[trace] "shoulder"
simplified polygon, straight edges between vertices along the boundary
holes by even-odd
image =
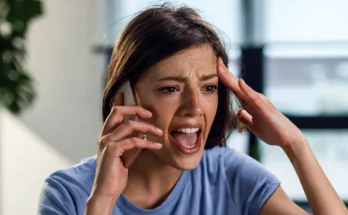
[[[55,181],[59,183],[68,187],[75,188],[77,188],[73,186],[87,185],[91,184],[93,182],[95,173],[96,163],[96,156],[92,156],[94,157],[90,157],[83,160],[79,163],[75,165],[68,168],[59,170],[53,173],[46,179],[46,183],[50,183],[51,181]]]
[[[217,146],[213,148],[208,150],[205,150],[203,156],[202,160],[202,164],[208,168],[214,168],[212,169],[220,168],[224,169],[226,173],[230,174],[235,173],[243,169],[243,167],[249,167],[249,164],[262,168],[261,164],[257,163],[254,159],[245,154],[228,147],[223,147]]]
[[[210,169],[210,172],[224,178],[226,184],[230,192],[230,195],[235,205],[238,207],[242,214],[257,214],[262,206],[273,193],[281,182],[259,162],[247,155],[227,147],[215,147],[212,149],[206,150],[202,159],[202,163],[207,167],[204,168]]]
[[[198,171],[202,171],[201,175],[208,179],[212,185],[213,184],[218,186],[222,186],[227,184],[227,186],[236,185],[235,181],[240,180],[240,176],[242,178],[248,179],[248,177],[245,177],[249,174],[244,170],[248,170],[247,164],[251,158],[246,155],[228,147],[223,147],[218,146],[204,151],[202,159],[197,169]]]
[[[93,185],[95,172],[96,162],[96,157],[94,156],[83,160],[79,163],[75,165],[68,168],[56,171],[46,178],[41,192],[39,206],[39,214],[56,214],[53,212],[60,212],[57,214],[74,214],[78,211],[80,206],[81,207],[85,205],[81,203],[86,201],[91,191]]]
[[[241,179],[245,182],[250,181],[252,174],[253,178],[258,178],[256,179],[266,178],[271,181],[274,180],[278,182],[275,176],[268,171],[263,165],[248,155],[227,147],[221,147],[217,146],[213,148],[205,151],[202,160],[203,165],[207,168],[211,168],[216,170],[219,169],[223,169],[225,174],[229,177],[232,178],[236,177]]]

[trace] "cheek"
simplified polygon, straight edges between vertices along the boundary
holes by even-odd
[[[146,109],[149,110],[152,114],[152,118],[151,118],[147,120],[146,121],[156,126],[165,131],[168,127],[174,115],[175,111],[176,108],[174,103],[172,104],[167,103],[169,102],[162,102],[158,100],[157,101],[150,103],[141,105]]]
[[[204,103],[204,110],[206,118],[206,122],[209,128],[210,128],[216,115],[218,104],[218,97],[217,95],[207,99]]]

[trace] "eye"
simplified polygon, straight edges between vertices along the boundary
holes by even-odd
[[[209,85],[204,87],[204,91],[211,92],[215,92],[218,88],[218,86],[216,85]]]
[[[159,89],[161,92],[167,93],[171,93],[179,91],[176,87],[163,87]]]

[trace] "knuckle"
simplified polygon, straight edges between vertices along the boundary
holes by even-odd
[[[261,94],[260,95],[263,100],[268,100],[268,99],[265,95]]]
[[[108,117],[108,118],[111,117],[118,120],[121,118],[122,118],[122,113],[121,115],[120,107],[118,106],[113,106]]]
[[[142,122],[142,124],[139,128],[140,131],[143,132],[151,132],[156,130],[155,126],[152,125],[145,122]]]
[[[134,137],[133,137],[129,139],[130,143],[132,144],[136,144],[138,142],[138,138]]]
[[[252,99],[254,102],[258,102],[257,101],[262,99],[261,94],[260,93],[256,93],[253,97]]]
[[[111,145],[107,145],[109,144],[105,145],[104,150],[105,152],[109,152],[111,149]]]
[[[119,107],[117,106],[113,106],[111,110],[111,113],[117,113],[119,111]]]
[[[125,107],[121,106],[114,106],[111,111],[113,115],[115,115],[118,119],[123,118],[123,112],[125,112],[121,109]]]
[[[132,127],[130,126],[134,126],[135,122],[131,120],[129,120],[125,122],[126,125]]]
[[[127,144],[128,144],[134,147],[135,146],[137,145],[137,138],[136,137],[133,137],[129,138],[125,140]]]
[[[267,101],[268,100],[263,94],[259,93],[259,99],[263,101]]]
[[[145,108],[144,108],[140,106],[136,106],[137,110],[137,111],[141,112],[145,112],[146,111]]]
[[[151,114],[152,116],[152,113],[150,111],[143,107],[139,106],[138,113],[145,114],[146,115]]]
[[[104,149],[104,153],[107,155],[113,154],[117,152],[118,147],[116,145],[108,144],[107,144]]]
[[[133,146],[135,146],[139,145],[140,141],[139,142],[139,138],[135,137],[133,137],[129,139],[129,143]]]
[[[157,132],[157,128],[153,125],[150,125],[149,128],[149,130],[156,132]]]
[[[102,137],[101,137],[99,141],[99,145],[103,148],[107,146],[109,142],[109,138],[105,136],[104,136]]]

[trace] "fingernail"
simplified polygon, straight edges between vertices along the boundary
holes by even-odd
[[[159,128],[157,128],[155,129],[161,133],[163,133],[163,131]]]
[[[219,56],[218,62],[219,64],[223,64],[222,58],[220,57]]]
[[[145,113],[151,115],[153,114],[148,110],[145,109]]]
[[[158,147],[162,147],[163,144],[156,142],[153,143],[153,144]]]

